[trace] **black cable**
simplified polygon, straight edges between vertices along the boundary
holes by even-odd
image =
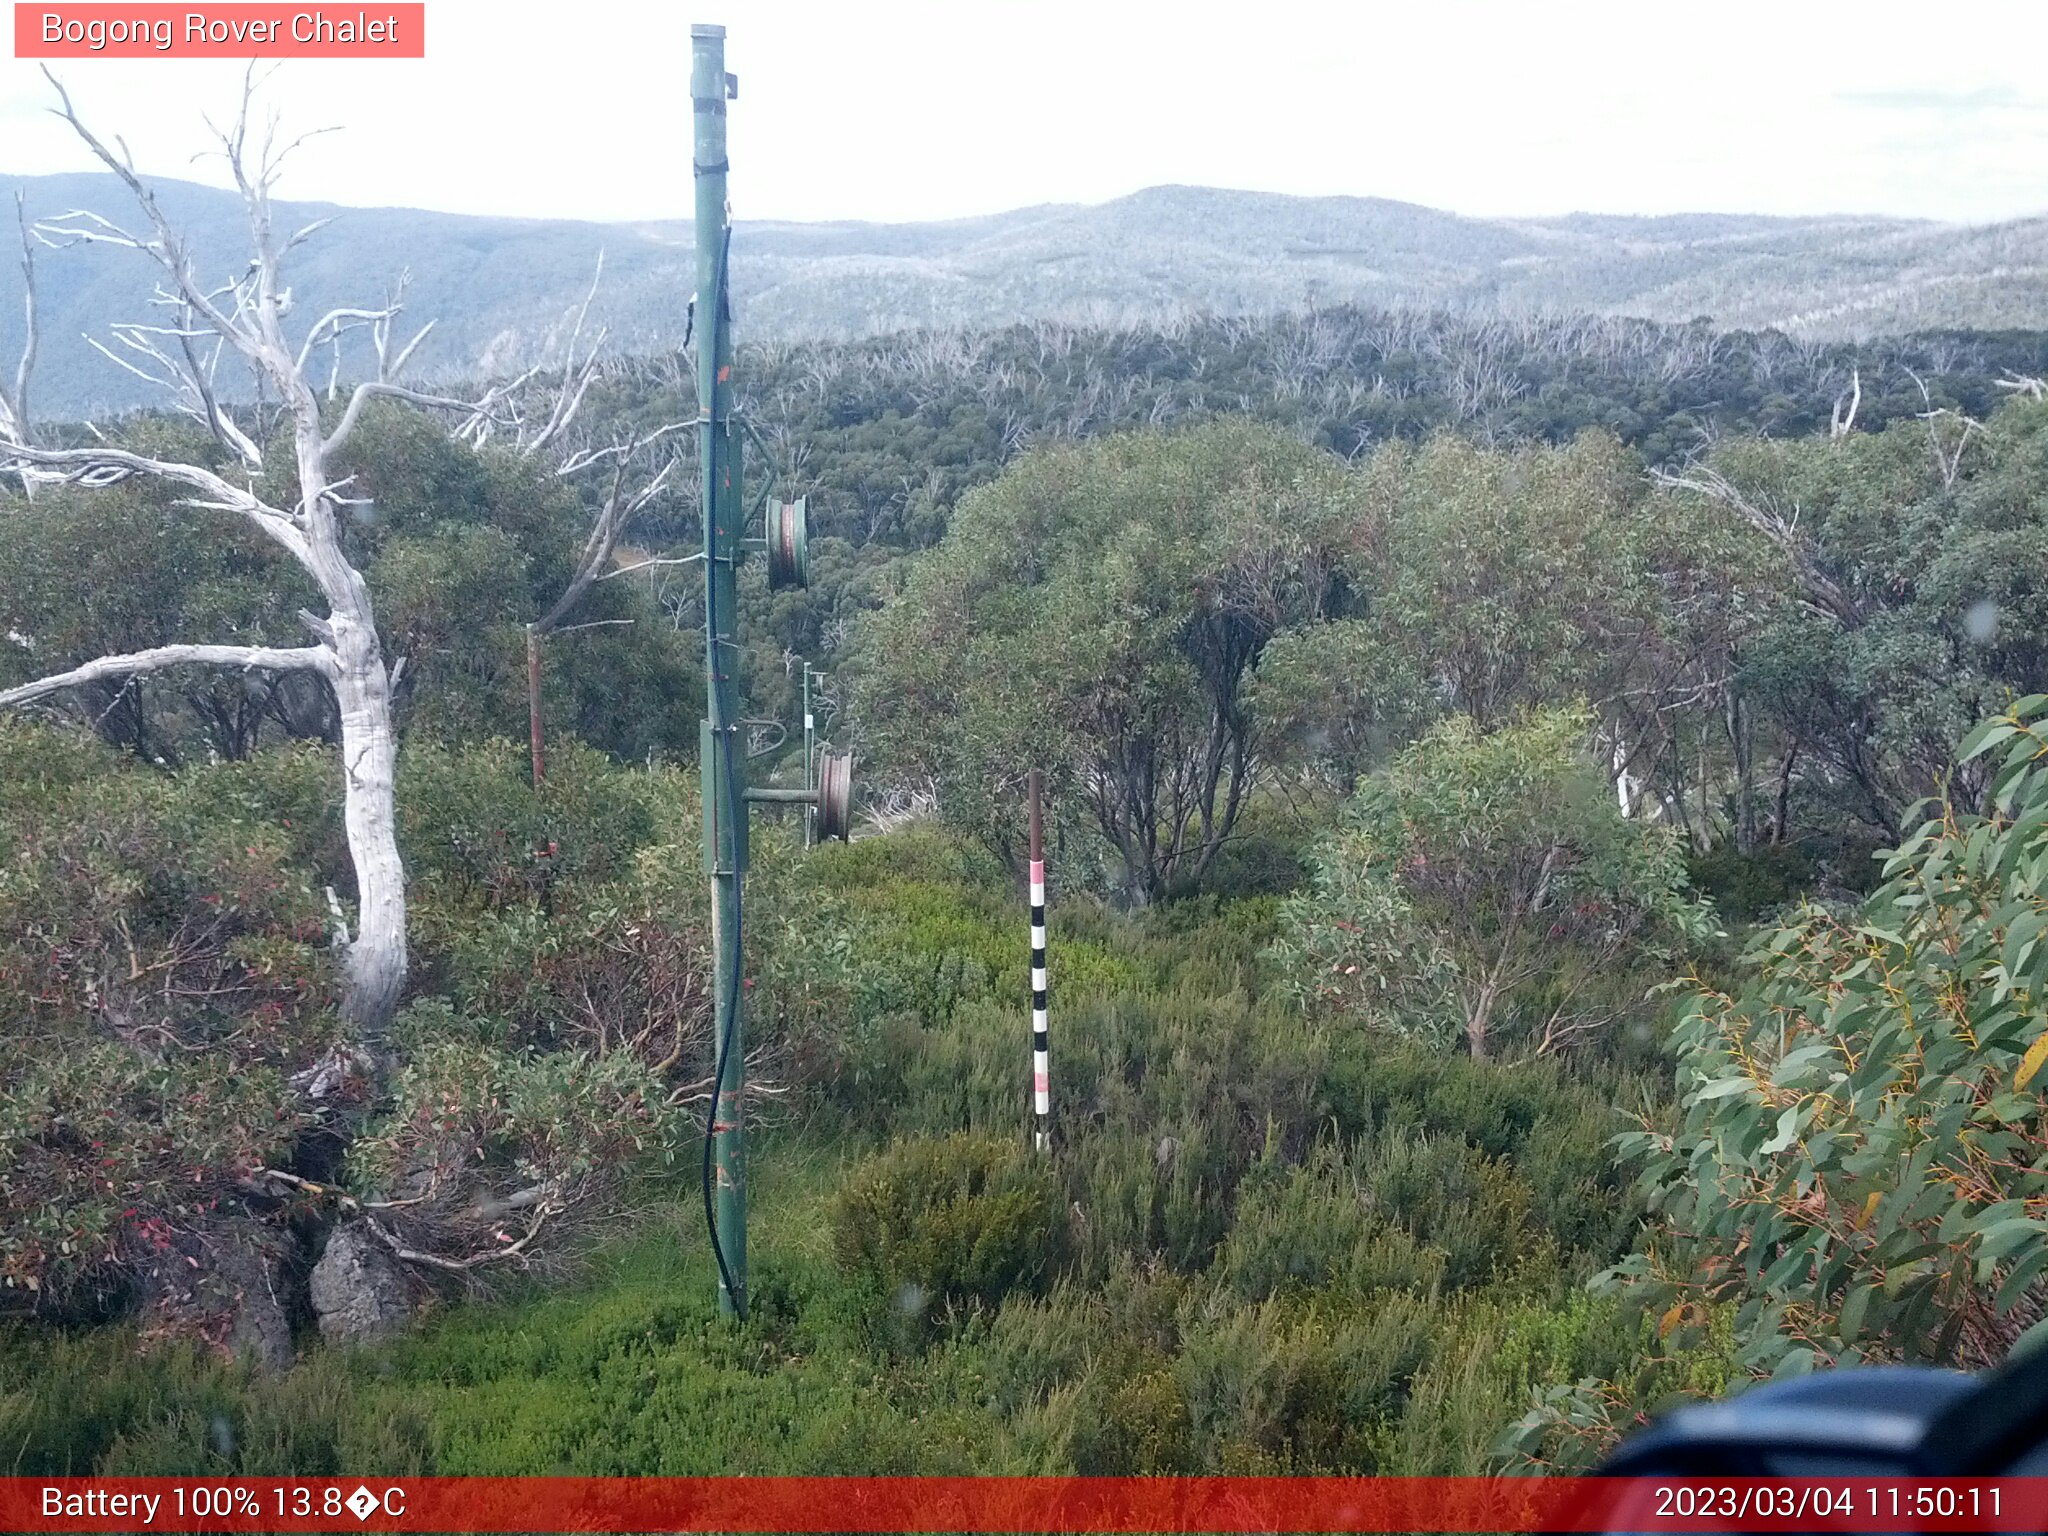
[[[737,1015],[741,958],[739,954],[740,902],[737,877],[735,872],[734,897],[735,921],[735,952],[730,974],[725,1022],[715,1059],[715,1073],[702,1150],[702,1184],[705,1218],[711,1246],[723,1286],[741,1320],[745,1318],[745,1298],[736,1290],[718,1229],[715,1206],[715,1139],[723,1077],[728,1063]],[[728,792],[731,786],[731,767],[727,764]]]
[[[734,918],[724,1023],[715,1055],[713,1084],[702,1147],[702,1195],[708,1235],[723,1287],[742,1321],[746,1315],[746,1300],[736,1289],[718,1229],[715,1204],[715,1145],[722,1088],[738,1017],[742,952],[742,901],[737,856],[732,877]],[[724,663],[716,623],[716,580],[714,564],[707,564],[706,618],[709,653],[713,660],[709,705],[715,733],[726,730],[717,679]],[[713,303],[707,322],[706,345],[711,347],[716,368],[722,326],[729,317],[726,296],[731,230],[728,224],[721,252]],[[731,817],[742,813],[729,749],[725,754],[725,796]],[[716,452],[707,456],[712,467],[712,496],[715,501]],[[708,523],[715,513],[709,502],[701,510]],[[707,415],[716,398],[717,385],[714,378],[713,401],[706,404]],[[717,528],[712,523],[712,545],[716,550]],[[713,860],[720,856],[714,841]],[[714,439],[718,423],[712,420]],[[737,854],[737,836],[732,843]]]

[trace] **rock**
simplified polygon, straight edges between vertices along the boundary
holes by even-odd
[[[291,1317],[285,1300],[292,1295],[293,1272],[291,1244],[285,1234],[258,1221],[230,1218],[219,1221],[203,1233],[179,1232],[137,1267],[136,1296],[148,1332],[155,1336],[191,1338],[245,1360],[262,1370],[283,1371],[294,1363]]]
[[[316,1062],[289,1078],[290,1085],[307,1099],[317,1103],[326,1099],[358,1100],[375,1072],[375,1062],[367,1053],[337,1044]]]
[[[282,1268],[273,1255],[245,1248],[232,1254],[220,1263],[220,1273],[238,1287],[228,1344],[235,1356],[268,1371],[282,1371],[291,1368],[295,1358],[290,1322],[279,1296]]]
[[[398,1261],[361,1227],[341,1226],[331,1232],[323,1253],[310,1276],[310,1297],[322,1335],[333,1343],[361,1343],[387,1337],[403,1328],[412,1311],[411,1287]]]

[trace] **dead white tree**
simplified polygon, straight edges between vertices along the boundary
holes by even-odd
[[[24,281],[24,342],[11,388],[0,378],[0,439],[24,444],[33,441],[29,409],[29,389],[39,344],[34,245],[25,211],[24,194],[17,188],[15,199],[21,251],[20,264]]]
[[[557,467],[557,475],[569,476],[609,463],[611,470],[607,490],[594,517],[567,584],[546,612],[527,627],[526,643],[532,780],[537,787],[544,774],[544,730],[541,706],[541,647],[548,636],[588,626],[567,623],[595,584],[640,570],[686,562],[676,557],[648,556],[620,565],[614,562],[620,541],[632,521],[665,491],[680,461],[674,454],[667,455],[647,477],[635,482],[635,468],[666,439],[695,423],[675,422],[596,450],[578,450]],[[597,619],[598,624],[630,621]]]
[[[1831,411],[1830,440],[1838,440],[1847,436],[1851,431],[1861,402],[1860,369],[1852,369],[1851,387],[1836,398]]]
[[[1928,424],[1930,453],[1944,490],[1952,490],[1959,475],[1963,456],[1973,437],[1983,434],[1983,425],[1959,409],[1933,406],[1931,393],[1925,381],[1910,367],[1907,372],[1917,387],[1927,408],[1916,415]]]
[[[619,567],[614,558],[629,525],[668,488],[680,460],[657,452],[665,442],[695,424],[694,420],[672,421],[640,434],[622,436],[596,447],[572,429],[585,398],[598,378],[607,330],[600,326],[585,347],[582,340],[602,277],[603,255],[600,251],[591,287],[570,315],[560,380],[551,391],[532,387],[548,367],[548,357],[486,399],[483,407],[457,428],[457,435],[481,447],[496,426],[505,426],[510,448],[524,459],[552,463],[556,477],[567,479],[610,469],[609,481],[563,590],[546,611],[526,627],[526,665],[532,781],[537,789],[545,773],[545,735],[541,696],[543,644],[551,635],[630,620],[597,620],[586,626],[568,622],[596,584],[634,571],[686,561],[652,555]]]
[[[282,257],[318,228],[312,225],[280,239],[272,224],[271,188],[295,141],[278,146],[276,120],[252,143],[253,76],[246,84],[236,122],[217,136],[248,216],[253,253],[245,272],[215,286],[201,280],[190,243],[168,220],[125,150],[113,152],[82,122],[60,82],[50,76],[61,104],[55,110],[133,197],[146,223],[135,231],[82,210],[41,223],[37,230],[50,242],[114,244],[143,253],[160,269],[153,303],[164,320],[116,327],[115,334],[134,360],[117,361],[169,388],[179,407],[202,421],[240,462],[233,478],[195,464],[153,458],[106,444],[68,448],[37,448],[15,429],[0,444],[0,471],[35,482],[97,488],[145,475],[188,489],[184,507],[237,515],[288,555],[314,580],[328,612],[300,612],[314,643],[299,647],[185,643],[111,656],[0,693],[0,706],[20,706],[86,683],[195,665],[312,673],[330,685],[338,706],[346,834],[357,885],[356,932],[337,934],[345,949],[343,1014],[377,1056],[408,971],[406,888],[395,828],[392,690],[399,667],[386,664],[364,577],[343,551],[338,514],[351,503],[347,481],[330,468],[370,401],[386,397],[475,416],[478,406],[410,390],[392,376],[411,351],[410,343],[379,377],[356,385],[334,427],[326,428],[305,368],[315,348],[352,323],[389,327],[396,310],[336,310],[316,320],[297,349],[288,342],[283,321],[291,300],[281,278]],[[289,501],[263,489],[263,451],[217,402],[213,374],[223,352],[246,366],[280,408],[291,435],[296,485]]]

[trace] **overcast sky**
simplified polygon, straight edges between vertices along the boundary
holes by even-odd
[[[1508,0],[1088,0],[840,0],[430,0],[424,61],[309,61],[284,65],[267,91],[291,128],[342,127],[302,149],[280,190],[289,197],[485,213],[627,219],[687,215],[689,22],[722,21],[742,93],[731,115],[734,206],[738,218],[942,219],[1043,202],[1097,202],[1161,182],[1396,198],[1478,215],[1705,210],[1778,213],[1867,212],[1985,221],[2048,211],[2048,5],[1716,0],[1706,5]],[[126,138],[145,171],[211,181],[200,114],[231,111],[241,65],[173,58],[69,61],[59,67],[89,122]],[[89,167],[80,148],[43,112],[50,95],[33,62],[8,59],[0,79],[0,176]]]

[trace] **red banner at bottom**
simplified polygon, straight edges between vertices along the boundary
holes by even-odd
[[[721,1532],[1003,1532],[1112,1533],[1673,1531],[1677,1532],[2048,1531],[2048,1479],[1346,1478],[417,1478],[252,1479],[0,1477],[0,1527],[9,1531]]]

